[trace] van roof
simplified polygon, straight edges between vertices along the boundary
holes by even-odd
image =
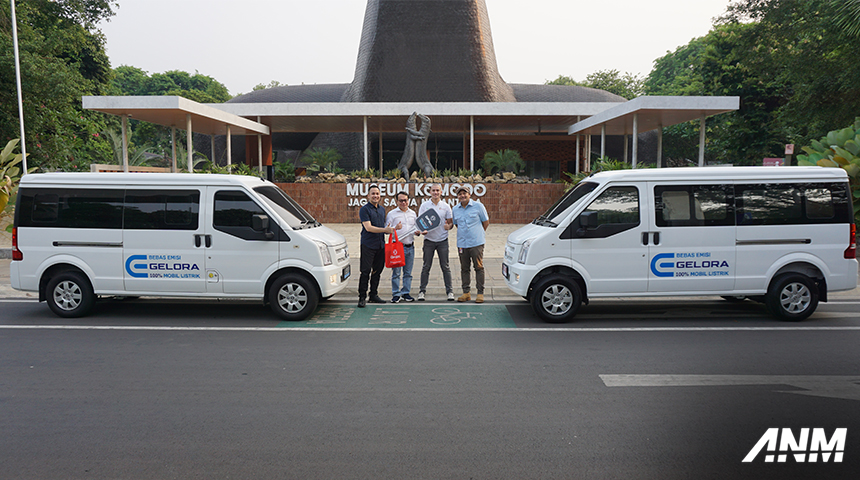
[[[751,166],[714,166],[709,167],[651,168],[629,170],[618,170],[598,172],[585,180],[603,183],[610,181],[665,181],[670,180],[723,181],[751,181],[758,180],[777,181],[784,180],[788,181],[809,180],[840,180],[847,181],[847,172],[841,168],[830,168],[814,166],[777,167]]]
[[[47,185],[72,185],[76,186],[89,185],[145,185],[164,186],[168,185],[177,186],[226,185],[244,185],[250,187],[255,187],[268,182],[256,176],[220,174],[157,173],[136,173],[114,172],[91,173],[87,172],[76,173],[52,172],[51,173],[29,174],[23,176],[20,183],[24,186]]]

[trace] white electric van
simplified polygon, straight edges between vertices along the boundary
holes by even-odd
[[[345,289],[350,273],[348,246],[343,236],[317,222],[312,216],[274,184],[256,177],[231,175],[122,173],[51,173],[26,175],[21,180],[16,203],[13,236],[13,259],[10,270],[12,288],[35,292],[60,317],[78,317],[87,314],[99,296],[147,296],[201,298],[247,298],[264,300],[282,319],[301,320],[312,314],[319,301]]]
[[[813,313],[819,301],[827,301],[828,292],[854,289],[857,285],[858,268],[851,193],[846,172],[838,168],[804,167],[711,167],[626,170],[597,173],[580,182],[539,218],[508,236],[502,270],[508,288],[527,299],[540,317],[549,322],[567,322],[589,298],[625,296],[685,296],[716,295],[732,300],[746,297],[764,302],[772,314],[784,320],[801,320]]]

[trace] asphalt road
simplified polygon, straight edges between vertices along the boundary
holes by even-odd
[[[757,304],[705,300],[666,302],[599,301],[587,306],[572,324],[541,324],[525,303],[488,303],[472,309],[447,303],[381,307],[384,311],[357,311],[351,303],[327,303],[315,319],[293,325],[277,321],[266,308],[254,303],[179,303],[149,300],[101,303],[91,317],[70,321],[54,317],[45,305],[30,301],[0,300],[0,478],[48,479],[105,478],[516,478],[858,478],[860,457],[860,300],[822,304],[810,320],[798,324],[772,321]],[[836,428],[848,429],[841,462],[834,461],[841,447],[835,444],[818,452],[817,461],[798,463],[793,456],[811,452],[763,448],[750,463],[741,462],[770,428],[788,429],[799,438],[803,428],[822,429],[827,441],[836,438]],[[766,455],[786,455],[786,462],[765,462]]]

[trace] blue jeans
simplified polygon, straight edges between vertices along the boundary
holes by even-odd
[[[412,274],[415,252],[414,244],[409,246],[404,246],[405,267],[392,268],[392,278],[391,276],[392,292],[392,296],[400,296],[411,293]],[[402,274],[402,289],[401,286],[401,272]]]

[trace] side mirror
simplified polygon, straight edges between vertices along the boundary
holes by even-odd
[[[269,226],[269,220],[268,216],[264,215],[258,215],[252,215],[252,229],[255,231],[263,231],[268,230]]]
[[[576,234],[581,237],[585,235],[586,231],[595,229],[599,225],[598,218],[598,213],[593,211],[582,213],[579,217],[579,224],[580,226],[577,230]]]

